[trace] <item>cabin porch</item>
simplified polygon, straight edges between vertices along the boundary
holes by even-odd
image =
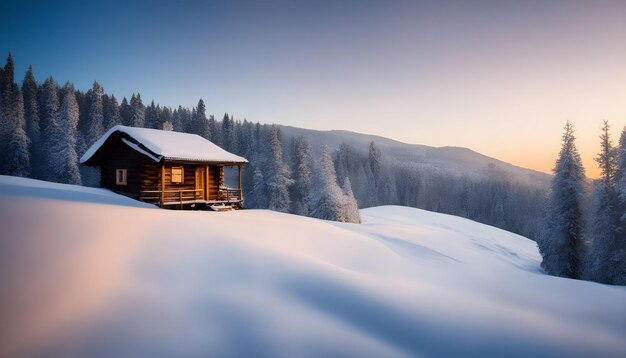
[[[178,209],[216,210],[227,209],[243,209],[243,198],[241,186],[242,179],[242,165],[216,164],[196,164],[169,162],[165,162],[160,165],[157,176],[159,180],[155,183],[144,179],[145,184],[142,188],[139,199],[159,206],[163,208]],[[232,186],[234,178],[230,178],[230,187],[226,185],[225,174],[225,168],[236,168],[236,180]]]

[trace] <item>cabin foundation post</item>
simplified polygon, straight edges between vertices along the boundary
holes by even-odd
[[[164,161],[161,165],[161,171],[160,190],[160,205],[162,209],[164,207],[164,203],[165,183],[165,170]]]

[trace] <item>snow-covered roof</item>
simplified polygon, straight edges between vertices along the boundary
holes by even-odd
[[[127,145],[154,160],[159,161],[164,158],[170,160],[209,162],[240,163],[247,163],[246,159],[226,151],[213,143],[198,135],[178,132],[144,128],[132,127],[117,125],[112,128],[90,147],[81,158],[79,162],[84,163],[91,159],[104,144],[110,136],[117,132],[123,133],[130,137],[134,143],[124,140]]]

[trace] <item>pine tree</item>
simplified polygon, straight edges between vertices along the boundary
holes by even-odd
[[[173,130],[178,132],[182,132],[183,130],[182,121],[182,117],[181,112],[182,108],[180,105],[179,108],[175,108],[172,113],[172,120]]]
[[[15,99],[16,95],[14,92],[15,87],[14,80],[14,66],[12,54],[9,52],[0,80],[0,157],[6,158],[8,154],[9,135],[12,129],[15,113]],[[4,161],[0,161],[0,174],[4,174],[7,173],[6,163]]]
[[[374,141],[371,141],[369,147],[369,160],[370,168],[374,177],[375,181],[378,182],[380,178],[382,169],[381,168],[382,164],[381,163],[381,152],[379,148],[375,145]]]
[[[313,176],[313,158],[312,147],[303,136],[293,138],[292,143],[292,156],[294,185],[292,187],[293,207],[292,212],[299,215],[307,215],[309,208],[308,208],[311,195],[311,188]]]
[[[601,177],[595,184],[594,197],[592,211],[592,224],[590,258],[590,264],[588,268],[589,275],[593,280],[605,283],[613,283],[613,278],[609,271],[613,271],[611,267],[620,263],[611,261],[615,252],[618,239],[618,231],[621,213],[620,212],[618,195],[616,187],[617,153],[612,144],[609,131],[609,125],[606,120],[602,129],[601,142],[601,153],[595,158],[601,170]]]
[[[49,77],[44,82],[40,90],[40,107],[41,140],[40,145],[41,149],[40,166],[40,170],[41,178],[47,180],[53,180],[52,172],[55,165],[52,160],[52,149],[55,140],[54,135],[58,129],[57,120],[59,105],[59,101],[57,85],[53,78]]]
[[[232,144],[231,147],[232,152],[237,154],[242,155],[245,149],[245,145],[241,143],[240,137],[242,134],[242,122],[238,120],[234,120],[231,116],[231,119],[233,126],[231,141]]]
[[[82,100],[82,107],[77,95],[77,100],[79,107],[79,113],[87,117],[83,121],[82,131],[78,131],[77,136],[76,153],[79,159],[104,133],[104,91],[101,85],[96,81],[94,81],[92,88]],[[82,184],[88,186],[98,186],[100,182],[100,173],[98,169],[93,167],[81,166],[80,171]]]
[[[205,138],[209,138],[211,135],[209,132],[209,124],[206,115],[206,108],[203,99],[200,99],[196,108],[192,116],[192,133],[194,133]]]
[[[254,170],[253,183],[254,181],[252,195],[254,202],[252,207],[259,208],[267,208],[269,204],[267,196],[267,188],[266,183],[264,177],[260,168],[256,167]]]
[[[584,225],[583,207],[584,193],[586,181],[581,159],[575,144],[574,127],[568,120],[565,126],[565,131],[562,137],[563,144],[554,169],[554,175],[551,182],[551,187],[545,219],[545,226],[544,231],[537,241],[540,252],[543,257],[542,266],[550,275],[573,278],[579,278],[582,270],[583,239]]]
[[[344,195],[337,182],[336,174],[334,166],[328,147],[324,146],[322,150],[322,154],[320,160],[318,181],[312,194],[310,210],[310,215],[314,217],[326,220],[341,221],[345,221],[344,199]]]
[[[5,127],[6,123],[5,123],[3,102],[4,100],[3,94],[4,90],[4,69],[0,65],[0,157],[5,157],[4,148],[4,143],[6,142],[6,138],[4,138],[6,130]],[[2,166],[4,165],[0,162],[0,173],[2,173]]]
[[[51,170],[52,176],[51,180],[56,182],[81,185],[81,178],[78,166],[78,157],[75,150],[76,146],[77,125],[79,118],[79,110],[73,86],[69,83],[64,86],[63,93],[64,93],[61,105],[58,112],[56,130],[52,133],[53,143],[51,154]]]
[[[33,73],[32,66],[29,66],[22,83],[22,93],[24,105],[24,118],[26,126],[26,133],[30,141],[30,160],[32,168],[33,176],[37,178],[41,177],[40,170],[40,163],[39,163],[41,155],[40,139],[41,135],[39,110],[38,107],[38,86]]]
[[[270,135],[270,153],[267,170],[266,182],[269,199],[269,203],[268,208],[275,211],[288,212],[290,207],[289,186],[294,182],[290,177],[289,169],[283,160],[283,154],[279,128],[272,124]]]
[[[226,112],[222,120],[221,140],[220,140],[222,148],[228,151],[232,150],[231,149],[232,143],[232,136],[233,138],[232,131],[233,131],[232,124],[232,120]]]
[[[103,100],[104,91],[101,85],[95,80],[91,90],[88,94],[89,98],[89,104],[88,121],[85,136],[86,149],[94,143],[104,134],[103,123],[104,119]],[[77,154],[82,155],[82,151]]]
[[[157,128],[160,129],[169,130],[173,130],[172,116],[172,112],[170,108],[168,107],[161,107],[157,104]],[[166,125],[167,127],[169,129],[166,129]]]
[[[619,146],[617,149],[618,156],[616,178],[616,188],[618,195],[618,207],[621,214],[614,254],[610,261],[618,263],[611,267],[611,272],[609,272],[615,284],[622,285],[626,285],[626,126],[622,132],[620,137]]]
[[[158,126],[157,121],[158,123],[157,114],[157,109],[155,105],[154,100],[152,100],[150,105],[146,107],[145,112],[145,127],[148,128],[158,128]]]
[[[0,163],[0,173],[3,174],[17,176],[26,176],[30,175],[31,169],[29,147],[30,141],[25,131],[24,105],[22,94],[14,80],[14,68],[12,55],[10,53],[3,71],[3,77],[0,87],[0,113],[1,127],[0,144],[1,148],[0,153],[4,159]]]
[[[133,94],[130,101],[130,115],[131,126],[138,127],[143,127],[145,122],[145,107],[142,102],[139,92],[137,95]]]
[[[354,223],[361,223],[361,219],[356,200],[353,193],[351,183],[347,175],[344,180],[343,187],[342,215],[340,221]]]
[[[120,112],[120,107],[115,96],[111,95],[106,101],[103,101],[103,130],[107,131],[116,125],[122,124],[122,120]]]
[[[30,175],[31,171],[29,149],[30,141],[25,130],[23,103],[22,95],[14,84],[10,106],[11,112],[11,116],[8,129],[7,142],[7,147],[5,169],[5,173],[8,175],[26,177]]]
[[[210,138],[208,138],[210,141],[218,145],[220,145],[220,131],[216,120],[213,114],[211,114],[208,119],[209,125],[208,123],[209,128]]]
[[[622,224],[621,231],[624,236],[622,237],[626,237],[626,126],[622,132],[620,137],[619,144],[617,151],[616,178],[616,186],[618,193],[620,201],[621,211],[623,214],[620,219]]]
[[[374,194],[372,198],[373,200],[372,202],[373,206],[380,205],[381,199],[385,199],[384,194],[385,189],[382,184],[382,157],[380,149],[375,145],[374,141],[371,141],[369,147],[369,167],[371,171],[372,175],[372,181],[373,187],[371,191]]]
[[[245,157],[251,157],[253,152],[254,145],[253,130],[253,124],[245,119],[244,120],[241,127],[241,132],[239,136],[238,136],[240,143],[241,150],[241,154]]]
[[[120,111],[121,121],[123,125],[128,126],[132,126],[133,124],[133,118],[131,106],[126,98],[124,96],[120,105]],[[134,93],[133,96],[134,98]]]

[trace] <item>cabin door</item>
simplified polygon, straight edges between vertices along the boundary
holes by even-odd
[[[195,197],[197,199],[202,199],[206,200],[205,195],[205,168],[203,167],[197,167],[195,173],[195,190],[196,188]]]

